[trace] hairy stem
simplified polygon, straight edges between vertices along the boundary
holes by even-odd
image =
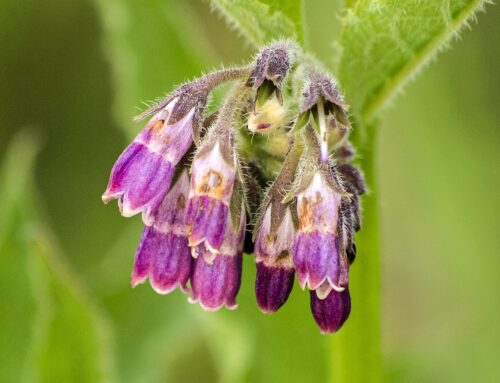
[[[223,69],[212,72],[204,76],[201,80],[207,84],[209,88],[214,88],[226,82],[234,80],[241,79],[247,77],[251,74],[251,67],[244,67],[240,68],[236,67],[236,68]]]

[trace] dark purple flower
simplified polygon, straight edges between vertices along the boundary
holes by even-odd
[[[218,253],[223,243],[229,211],[229,204],[232,196],[236,172],[235,156],[232,148],[221,140],[202,147],[195,156],[192,166],[191,187],[186,215],[186,224],[190,246],[195,247],[203,243],[211,252]]]
[[[310,301],[312,314],[322,333],[333,333],[338,331],[349,316],[351,309],[351,302],[349,290],[347,288],[341,292],[333,290],[323,299],[320,299],[317,295],[315,291],[310,291]]]
[[[265,262],[256,262],[256,268],[257,266],[255,289],[256,296],[259,307],[264,313],[269,313],[276,312],[287,300],[293,288],[294,278],[295,273],[290,255],[282,260],[269,265]]]
[[[272,203],[266,210],[255,241],[255,259],[257,269],[255,287],[256,296],[258,304],[262,311],[268,313],[277,311],[286,301],[293,287],[294,277],[295,272],[292,257],[292,252],[295,233],[295,229],[291,216],[290,209],[286,209],[284,216],[276,229],[272,231],[271,227]]]
[[[339,227],[339,213],[342,196],[340,191],[335,190],[327,180],[325,175],[319,169],[314,174],[308,186],[297,195],[297,202],[299,225],[295,239],[293,259],[301,288],[307,287],[311,290],[315,290],[325,283],[329,288],[341,291],[347,286],[347,262],[339,232],[343,229]]]
[[[177,164],[192,144],[192,125],[194,108],[187,112],[184,117],[173,124],[169,123],[169,118],[178,100],[174,99],[162,109],[156,113],[143,130],[125,150],[113,166],[107,188],[101,199],[106,203],[113,199],[118,199],[120,211],[123,216],[129,217],[143,211],[144,222],[148,223],[149,217],[158,207],[167,193]]]
[[[189,186],[189,178],[186,171],[183,172],[175,183],[158,209],[152,217],[153,225],[145,227],[136,255],[131,282],[133,287],[143,282],[148,277],[154,290],[161,294],[167,294],[179,286],[185,291],[189,290],[186,286],[189,279],[193,262],[184,227],[184,214]]]
[[[244,211],[242,211],[240,216],[241,218],[239,224],[235,227],[232,222],[230,214],[228,218],[227,228],[224,237],[224,242],[220,249],[220,253],[215,256],[212,251],[206,247],[204,243],[199,244],[193,255],[196,256],[192,273],[191,278],[192,295],[189,299],[191,303],[199,302],[203,309],[210,311],[214,311],[219,309],[224,306],[230,309],[237,308],[236,297],[240,287],[242,268],[242,253],[246,220]]]

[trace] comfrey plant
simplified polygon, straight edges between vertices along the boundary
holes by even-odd
[[[344,100],[334,79],[313,60],[298,51],[296,44],[289,40],[273,42],[261,50],[252,64],[246,67],[216,71],[180,87],[138,118],[154,115],[115,163],[103,199],[105,203],[117,198],[121,215],[128,217],[141,212],[145,227],[136,255],[132,276],[132,287],[148,279],[153,289],[164,295],[178,287],[188,294],[190,302],[198,302],[206,310],[217,310],[222,307],[235,308],[241,280],[243,252],[254,253],[256,268],[255,291],[258,305],[264,313],[275,312],[285,303],[293,288],[295,273],[301,288],[310,290],[311,311],[322,332],[336,332],[350,315],[349,268],[356,256],[355,233],[361,228],[360,196],[366,191],[362,173],[352,163],[355,152],[349,141],[350,122],[347,115],[348,105]],[[234,87],[217,111],[207,115],[205,110],[211,91],[225,82],[235,82]]]

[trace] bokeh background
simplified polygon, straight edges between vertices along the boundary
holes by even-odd
[[[202,1],[178,1],[0,0],[0,197],[0,382],[55,381],[57,377],[72,376],[72,381],[169,382],[228,382],[325,381],[334,366],[328,366],[328,338],[319,334],[309,312],[308,295],[295,286],[289,303],[271,317],[259,313],[253,296],[254,266],[247,256],[237,312],[204,313],[177,291],[166,297],[155,294],[146,284],[132,290],[128,284],[134,253],[141,231],[140,217],[124,220],[115,206],[103,206],[101,199],[112,164],[141,124],[130,120],[143,106],[140,101],[155,99],[182,82],[214,67],[248,61],[254,52]],[[461,37],[417,78],[384,115],[379,134],[377,161],[380,191],[382,242],[382,340],[384,365],[389,382],[500,382],[500,235],[499,230],[500,100],[500,8],[490,5]],[[306,1],[311,49],[328,63],[336,59],[331,44],[339,29],[338,1]],[[135,57],[127,48],[135,46]],[[32,168],[28,164],[36,151]],[[359,256],[371,256],[361,250]]]

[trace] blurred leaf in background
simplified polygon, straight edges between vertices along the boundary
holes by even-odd
[[[26,222],[32,219],[34,206],[32,200],[26,198],[25,190],[31,187],[32,167],[37,148],[36,144],[32,137],[21,135],[18,139],[17,143],[13,143],[2,164],[0,176],[0,204],[1,208],[0,221],[0,274],[0,337],[2,344],[0,351],[0,375],[7,381],[20,381],[32,343],[33,333],[33,322],[36,316],[36,304],[31,283],[29,270],[29,247],[24,237],[24,231]]]
[[[32,180],[34,162],[38,146],[33,136],[23,132],[15,136],[6,155],[0,176],[3,186],[0,198],[2,209],[2,230],[0,244],[2,267],[0,310],[2,314],[2,364],[1,377],[7,381],[71,381],[88,382],[111,381],[112,369],[111,350],[105,339],[105,328],[93,304],[78,287],[78,278],[71,275],[57,255],[50,241],[47,228],[42,226]]]

